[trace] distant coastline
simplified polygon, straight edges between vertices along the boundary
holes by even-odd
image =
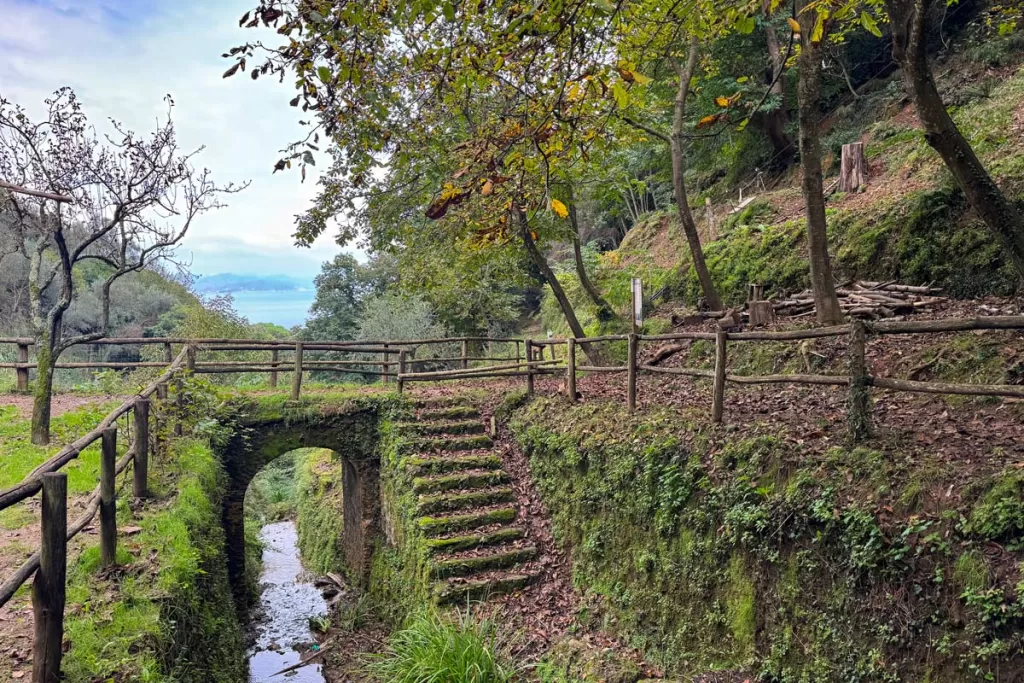
[[[198,277],[194,284],[195,291],[200,294],[228,294],[262,292],[314,292],[315,288],[311,280],[284,275],[243,275],[231,273],[221,273],[212,275]]]

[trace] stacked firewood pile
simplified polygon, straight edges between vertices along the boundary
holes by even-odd
[[[940,296],[942,292],[941,288],[926,286],[916,286],[900,284],[894,281],[882,282],[854,281],[837,289],[840,306],[845,314],[851,317],[873,320],[911,314],[920,309],[929,307],[947,301],[946,297]],[[797,294],[780,299],[773,299],[772,303],[775,313],[781,316],[800,317],[814,315],[815,307],[813,296],[809,289]]]

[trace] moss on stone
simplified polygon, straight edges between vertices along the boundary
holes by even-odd
[[[427,541],[427,546],[431,553],[435,554],[460,551],[500,544],[522,538],[524,534],[523,529],[512,527],[514,528],[503,528],[493,532],[480,534],[470,534],[438,539],[431,539]]]
[[[432,575],[436,578],[441,578],[463,576],[489,570],[506,569],[534,558],[536,554],[536,548],[531,546],[523,548],[489,554],[435,561],[432,566]]]
[[[404,462],[406,469],[411,475],[418,476],[426,474],[434,474],[471,469],[497,469],[501,467],[501,459],[496,455],[474,455],[450,457],[433,457],[429,458],[417,457],[407,457]]]
[[[424,534],[431,536],[468,530],[497,523],[510,522],[516,520],[516,511],[512,508],[501,508],[492,510],[467,514],[436,517],[424,516],[417,519],[417,525]]]
[[[455,494],[446,494],[421,497],[416,507],[418,514],[422,516],[440,512],[451,511],[474,507],[481,507],[498,503],[510,502],[515,499],[512,489],[505,487]]]
[[[424,435],[447,434],[462,434],[481,433],[485,430],[483,423],[479,420],[466,420],[462,421],[445,422],[430,421],[403,423],[398,424],[397,427],[410,433]]]
[[[413,490],[417,493],[433,493],[453,490],[478,488],[494,486],[507,483],[509,478],[505,472],[500,471],[476,472],[460,473],[429,477],[418,477],[413,480]]]

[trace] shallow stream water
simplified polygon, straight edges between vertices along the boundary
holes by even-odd
[[[260,530],[260,537],[264,544],[261,584],[261,611],[263,615],[256,625],[256,640],[249,654],[251,683],[277,682],[302,683],[325,683],[319,660],[292,672],[274,675],[278,671],[296,663],[311,652],[310,646],[315,640],[309,625],[309,618],[327,614],[328,608],[320,592],[311,582],[310,578],[302,566],[297,545],[297,532],[293,522],[285,521],[266,525]]]

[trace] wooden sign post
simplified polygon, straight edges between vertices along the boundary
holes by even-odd
[[[632,278],[632,283],[633,333],[638,334],[643,324],[643,297],[642,280],[639,278]]]

